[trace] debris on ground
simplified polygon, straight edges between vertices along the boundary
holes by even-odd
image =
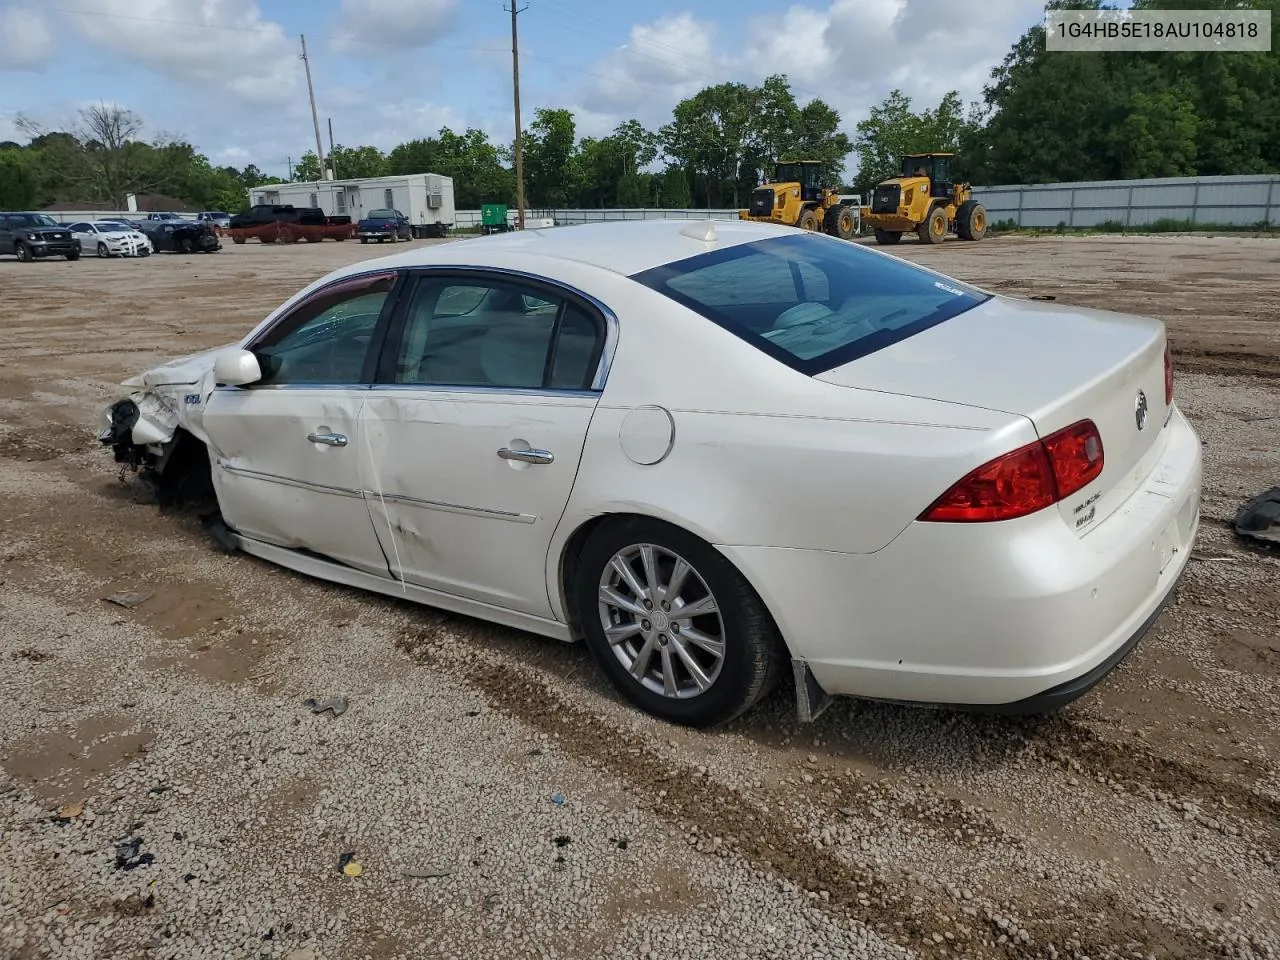
[[[154,856],[150,853],[140,854],[140,850],[143,840],[139,837],[133,837],[115,844],[115,867],[119,870],[130,871],[139,867],[151,865],[154,861]]]
[[[447,868],[439,866],[425,865],[426,866],[408,867],[401,871],[402,876],[414,879],[428,879],[445,877],[450,875],[452,871]]]
[[[320,702],[315,697],[304,700],[303,705],[309,708],[313,714],[320,714],[330,710],[334,717],[340,716],[347,710],[349,705],[346,698],[339,696],[332,696]]]
[[[1241,508],[1235,519],[1235,532],[1239,536],[1280,545],[1280,486],[1275,486],[1264,492]]]
[[[338,870],[345,875],[351,877],[356,877],[361,875],[363,871],[362,865],[356,861],[354,852],[348,852],[341,855],[338,862]]]
[[[59,809],[56,816],[58,820],[66,821],[78,818],[84,813],[85,807],[85,800],[80,800],[64,806]]]
[[[147,592],[126,592],[114,594],[103,599],[106,601],[125,608],[135,608],[150,598],[155,594]]]
[[[550,798],[552,803],[558,806],[563,806],[567,802],[563,793],[556,791]]]

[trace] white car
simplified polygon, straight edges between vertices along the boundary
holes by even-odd
[[[110,407],[100,439],[124,462],[144,467],[168,499],[210,485],[234,546],[297,571],[587,645],[618,690],[643,709],[674,722],[707,726],[741,714],[790,672],[801,718],[812,718],[836,695],[1014,712],[1049,711],[1087,691],[1127,654],[1161,610],[1187,562],[1200,515],[1201,443],[1175,404],[1166,329],[1156,320],[995,295],[854,242],[761,223],[663,220],[506,233],[346,266],[301,290],[234,345],[168,363],[126,383],[131,397]]]
[[[113,221],[80,221],[69,225],[69,229],[80,243],[84,252],[94,252],[98,257],[135,256],[147,257],[154,251],[150,241],[144,234],[121,223]]]

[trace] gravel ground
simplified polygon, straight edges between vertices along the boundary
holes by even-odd
[[[217,552],[195,517],[159,511],[91,438],[98,410],[120,379],[164,358],[229,341],[305,281],[373,252],[356,244],[233,247],[209,257],[0,265],[0,306],[7,321],[0,361],[0,925],[0,958],[481,958],[1280,957],[1280,699],[1280,554],[1243,545],[1229,530],[1239,504],[1280,479],[1277,384],[1280,373],[1280,244],[1262,238],[992,239],[894,251],[992,288],[1157,315],[1169,323],[1179,367],[1178,400],[1205,440],[1206,480],[1200,542],[1177,598],[1125,665],[1090,695],[1053,717],[1009,720],[841,701],[812,725],[797,726],[787,692],[722,731],[697,732],[663,726],[619,702],[581,649],[306,579],[253,559]],[[303,701],[342,696],[347,710],[314,714]],[[126,591],[149,595],[134,607],[103,600]]]

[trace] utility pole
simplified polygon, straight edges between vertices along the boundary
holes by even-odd
[[[334,144],[332,117],[327,118],[330,150],[329,151],[329,159],[331,164],[333,164]],[[335,167],[334,172],[335,178],[337,172]]]
[[[294,176],[293,171],[293,165],[291,156],[286,158],[286,161],[288,169],[288,177],[291,182]]]
[[[304,64],[317,149],[317,158],[319,162],[321,180],[327,179],[326,174],[325,154],[324,154],[312,80],[304,35],[300,35],[301,41],[301,58]]]
[[[515,136],[514,147],[514,161],[516,185],[517,219],[517,229],[523,230],[525,226],[525,211],[522,157],[522,129],[520,107],[518,38],[517,18],[518,14],[528,9],[527,5],[522,8],[517,8],[517,0],[511,0],[511,7],[504,7],[511,15],[513,71],[513,89]]]

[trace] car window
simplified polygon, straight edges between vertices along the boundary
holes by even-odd
[[[722,326],[796,370],[810,374],[823,372],[906,338],[988,300],[988,295],[963,283],[940,277],[915,265],[865,249],[855,244],[815,234],[798,233],[720,249],[650,269],[631,277]]]
[[[359,278],[338,283],[310,297],[264,334],[251,348],[258,357],[263,373],[260,385],[297,384],[357,384],[362,382],[365,363],[378,321],[397,276],[392,273]]]
[[[90,224],[83,222],[78,222],[70,225],[69,228],[72,232],[78,232],[82,233],[87,232],[92,232],[92,228]]]
[[[407,312],[393,376],[395,383],[449,386],[474,386],[519,389],[590,389],[603,345],[602,326],[595,314],[573,300],[549,294],[519,283],[502,280],[426,279],[419,280]]]

